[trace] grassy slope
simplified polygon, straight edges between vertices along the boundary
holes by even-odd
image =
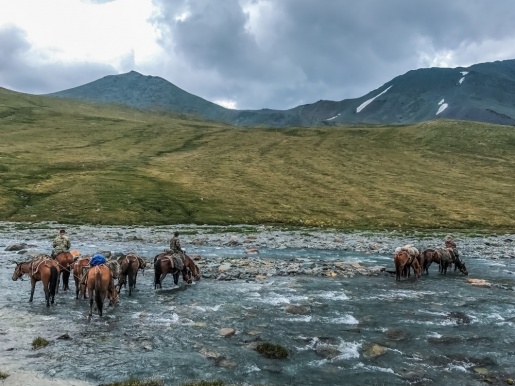
[[[147,114],[128,109],[96,106],[8,92],[0,89],[0,220],[33,221],[49,220],[108,224],[229,223],[275,223],[331,226],[347,228],[411,228],[512,229],[515,225],[515,202],[512,198],[515,179],[515,128],[462,122],[436,121],[412,126],[392,127],[340,127],[273,129],[255,128],[238,128],[166,115]]]

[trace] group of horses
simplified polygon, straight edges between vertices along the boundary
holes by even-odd
[[[72,273],[75,282],[76,298],[89,298],[89,316],[92,317],[94,300],[100,317],[103,313],[104,303],[107,297],[111,305],[117,302],[122,286],[127,287],[130,297],[136,285],[137,274],[140,270],[144,271],[146,264],[145,260],[133,252],[121,255],[117,259],[107,260],[105,264],[90,266],[91,256],[81,256],[78,251],[61,252],[52,258],[48,255],[38,255],[29,261],[15,262],[16,266],[12,278],[15,282],[25,274],[29,276],[31,281],[31,293],[29,302],[33,301],[35,286],[38,281],[42,282],[47,307],[54,303],[55,296],[59,289],[61,276],[63,280],[63,291],[69,290],[69,278]],[[154,289],[161,288],[163,280],[168,273],[172,274],[175,286],[177,285],[180,273],[187,284],[200,280],[201,275],[198,267],[188,255],[177,256],[166,252],[154,256]]]
[[[460,257],[456,248],[445,248],[427,249],[420,251],[416,248],[410,245],[396,248],[394,258],[396,281],[400,281],[401,277],[409,277],[412,267],[416,278],[420,278],[424,271],[429,274],[428,270],[433,262],[439,265],[439,272],[445,275],[448,268],[454,264],[454,271],[458,270],[465,275],[469,275],[466,266]]]

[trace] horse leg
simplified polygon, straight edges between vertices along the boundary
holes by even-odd
[[[70,269],[69,267],[63,270],[63,289],[64,291],[68,291],[69,289],[69,281],[70,273]]]
[[[80,283],[77,275],[74,269],[73,274],[75,285],[76,298],[78,301],[79,295],[79,287]]]
[[[31,293],[30,297],[29,302],[32,302],[33,300],[33,298],[35,290],[36,281],[32,276],[31,278]]]
[[[89,317],[92,317],[93,307],[93,300],[94,302],[93,295],[93,291],[92,289],[88,289],[88,293],[90,302],[89,302],[90,304]]]
[[[48,308],[50,306],[50,302],[49,285],[49,281],[42,278],[43,289],[44,289],[46,304]]]
[[[177,271],[172,273],[173,277],[174,285],[176,286],[178,285],[179,275],[179,271]]]

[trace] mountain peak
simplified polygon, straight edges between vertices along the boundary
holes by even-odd
[[[391,80],[360,98],[337,101],[320,101],[286,110],[263,109],[259,110],[230,110],[189,93],[160,77],[141,74],[133,70],[123,74],[107,76],[96,81],[71,89],[51,94],[58,97],[86,100],[101,103],[114,103],[144,109],[174,112],[244,126],[254,126],[258,125],[275,127],[347,124],[409,124],[442,118],[510,125],[515,125],[515,59],[495,62],[476,64],[467,68],[424,68],[410,71]]]

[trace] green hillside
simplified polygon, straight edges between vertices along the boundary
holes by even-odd
[[[240,128],[170,115],[145,113],[126,108],[102,106],[45,97],[20,94],[0,89],[0,220],[31,221],[53,220],[65,223],[144,224],[196,223],[205,224],[277,223],[295,225],[380,229],[391,228],[435,228],[511,230],[515,227],[515,131],[513,127],[454,121],[434,121],[410,126],[295,128]]]

